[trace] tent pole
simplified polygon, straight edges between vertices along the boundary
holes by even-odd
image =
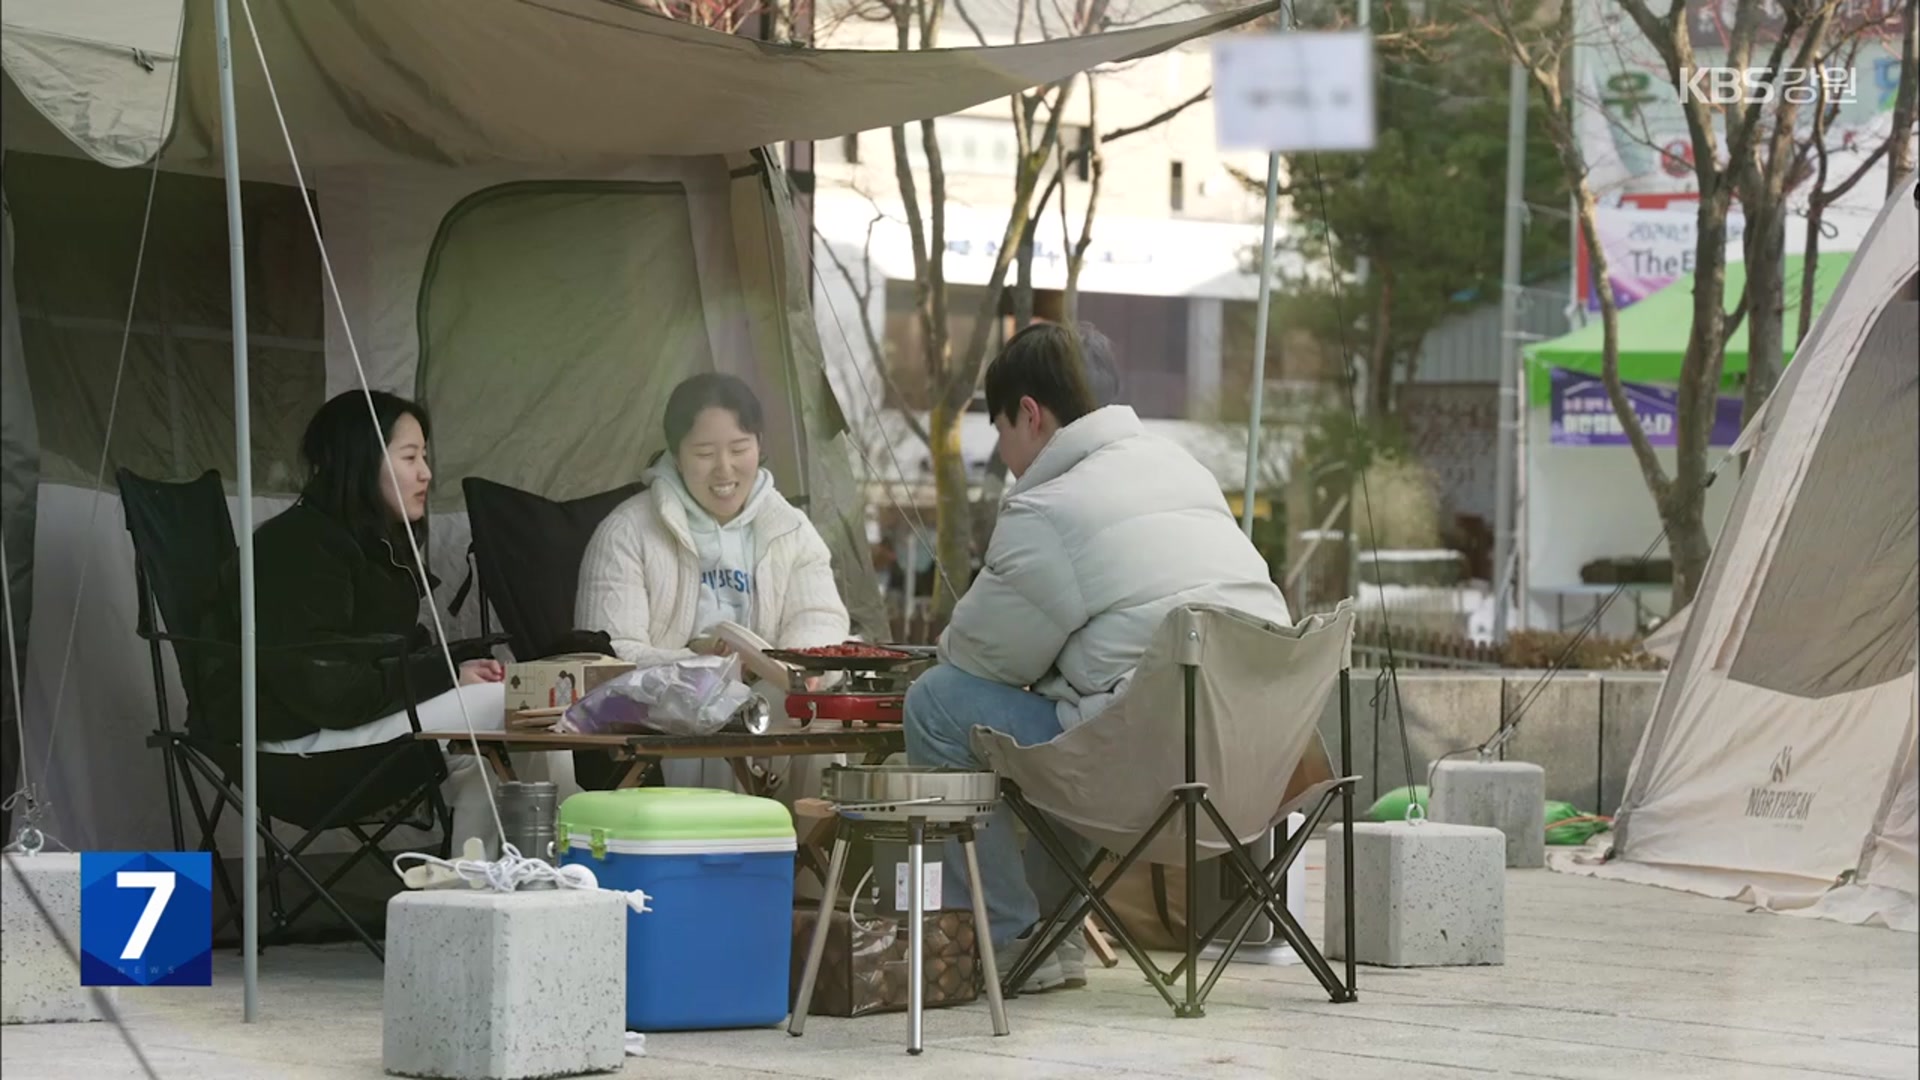
[[[1253,535],[1256,501],[1259,484],[1260,445],[1262,429],[1263,395],[1272,285],[1272,264],[1277,208],[1280,155],[1276,152],[1268,155],[1262,249],[1258,261],[1260,277],[1257,300],[1250,415],[1248,425],[1242,527],[1249,540]]]
[[[216,0],[215,11],[223,155],[230,250],[236,464],[239,539],[242,781],[243,793],[243,942],[244,1022],[255,1022],[258,1009],[258,844],[255,584],[252,539],[253,530],[245,250],[237,140],[237,127],[228,0]]]
[[[1518,310],[1520,287],[1527,95],[1526,71],[1517,63],[1510,65],[1506,189],[1499,347],[1500,369],[1496,458],[1495,546],[1492,587],[1494,604],[1493,638],[1496,643],[1506,641],[1515,544],[1515,481],[1519,444],[1520,402],[1518,396],[1519,353]]]

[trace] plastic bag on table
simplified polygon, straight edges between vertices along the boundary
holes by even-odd
[[[753,694],[740,679],[740,663],[737,657],[701,656],[633,670],[606,681],[568,709],[554,730],[582,734],[625,734],[646,733],[677,736],[706,735],[720,731]]]

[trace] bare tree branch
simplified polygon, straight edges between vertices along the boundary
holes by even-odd
[[[867,225],[862,265],[864,285],[858,281],[832,244],[816,226],[814,232],[817,247],[825,248],[829,258],[859,303],[861,308],[859,322],[875,369],[887,390],[901,405],[899,411],[909,431],[924,444],[930,444],[930,435],[914,413],[891,374],[883,341],[866,314],[871,310],[876,286],[873,280],[871,254],[874,227],[885,217],[877,212]]]
[[[972,32],[979,44],[983,47],[987,47],[989,43],[984,32],[968,11],[965,0],[953,0],[955,11]]]
[[[1920,0],[1908,0],[1905,9],[1905,31],[1902,37],[1900,72],[1893,113],[1893,129],[1889,137],[1890,153],[1887,195],[1894,195],[1915,167],[1915,142],[1913,132],[1916,119],[1920,112]]]

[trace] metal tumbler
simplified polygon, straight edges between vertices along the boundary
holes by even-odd
[[[551,782],[513,782],[502,782],[496,789],[504,843],[512,844],[523,857],[554,862],[552,847],[556,839],[557,819],[557,786]]]

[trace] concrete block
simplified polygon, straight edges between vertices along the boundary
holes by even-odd
[[[1532,700],[1520,715],[1517,729],[1504,747],[1503,759],[1538,764],[1545,772],[1546,797],[1571,803],[1584,812],[1593,813],[1599,797],[1602,691],[1604,680],[1598,672],[1562,671],[1541,684],[1546,671],[1515,673],[1506,678],[1503,709],[1508,715],[1532,694]]]
[[[1545,774],[1540,766],[1522,761],[1484,762],[1470,759],[1443,762],[1435,768],[1427,815],[1435,823],[1494,828],[1505,836],[1505,867],[1532,869],[1545,866]]]
[[[471,1080],[525,1080],[619,1070],[624,1061],[627,906],[620,895],[607,891],[566,889],[497,893],[490,890],[446,889],[402,892],[389,902],[386,937],[383,1067],[393,1075]]]
[[[1504,963],[1504,838],[1495,829],[1427,822],[1360,823],[1354,827],[1355,961],[1390,967],[1498,965]],[[1325,911],[1325,953],[1336,960],[1345,958],[1344,866],[1343,825],[1329,828],[1326,840]]]
[[[86,1022],[101,1019],[92,990],[82,986],[77,951],[80,946],[80,857],[77,853],[42,853],[30,856],[18,855],[7,858],[0,872],[0,1010],[0,1023]],[[53,919],[51,928],[26,892],[29,887]],[[100,989],[110,1002],[116,995],[116,988]]]
[[[1617,812],[1624,797],[1628,774],[1654,710],[1664,678],[1660,673],[1622,673],[1608,675],[1603,688],[1599,794],[1596,812],[1610,816]]]

